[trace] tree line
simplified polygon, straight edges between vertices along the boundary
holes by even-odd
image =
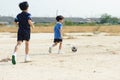
[[[75,25],[80,25],[84,26],[88,25],[88,26],[101,25],[119,25],[120,23],[120,18],[111,16],[112,15],[106,14],[102,14],[99,19],[99,21],[94,21],[81,23],[75,23],[71,21],[67,21],[67,19],[64,23],[64,24],[69,26],[72,25],[70,26]]]
[[[100,19],[101,19],[100,22],[102,24],[114,24],[112,25],[116,24],[120,24],[120,19],[116,17],[112,17],[111,15],[107,14],[103,14]]]

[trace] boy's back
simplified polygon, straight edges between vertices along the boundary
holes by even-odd
[[[31,20],[31,14],[30,14],[27,12],[20,12],[22,13],[18,14],[15,20],[15,22],[19,22],[18,26],[19,24],[19,29],[31,30],[30,29],[30,23],[29,25],[28,20]]]

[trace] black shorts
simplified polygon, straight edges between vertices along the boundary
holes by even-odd
[[[29,41],[30,39],[30,30],[27,31],[26,29],[26,31],[22,30],[18,30],[17,39],[17,41],[25,41],[23,40]]]
[[[54,43],[58,42],[57,43],[64,41],[61,39],[54,39]]]

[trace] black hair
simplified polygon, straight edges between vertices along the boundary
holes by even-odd
[[[19,8],[22,10],[27,10],[29,6],[28,2],[26,0],[25,2],[21,2],[19,5]]]
[[[56,17],[56,20],[59,21],[64,19],[65,18],[61,15],[60,15]]]

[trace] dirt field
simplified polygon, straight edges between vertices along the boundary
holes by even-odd
[[[120,37],[118,36],[109,36],[109,34],[103,33],[98,34],[88,33],[67,33],[64,35],[63,50],[64,54],[57,54],[58,46],[53,49],[53,53],[51,54],[48,53],[48,47],[52,44],[53,40],[53,34],[51,33],[32,33],[31,37],[31,42],[30,49],[31,47],[30,54],[30,55],[32,62],[28,63],[24,63],[24,42],[23,44],[18,52],[17,59],[17,64],[12,66],[11,61],[11,55],[13,51],[14,47],[16,43],[16,33],[0,33],[0,80],[120,80]],[[79,49],[76,53],[71,52],[71,46],[74,45]]]

